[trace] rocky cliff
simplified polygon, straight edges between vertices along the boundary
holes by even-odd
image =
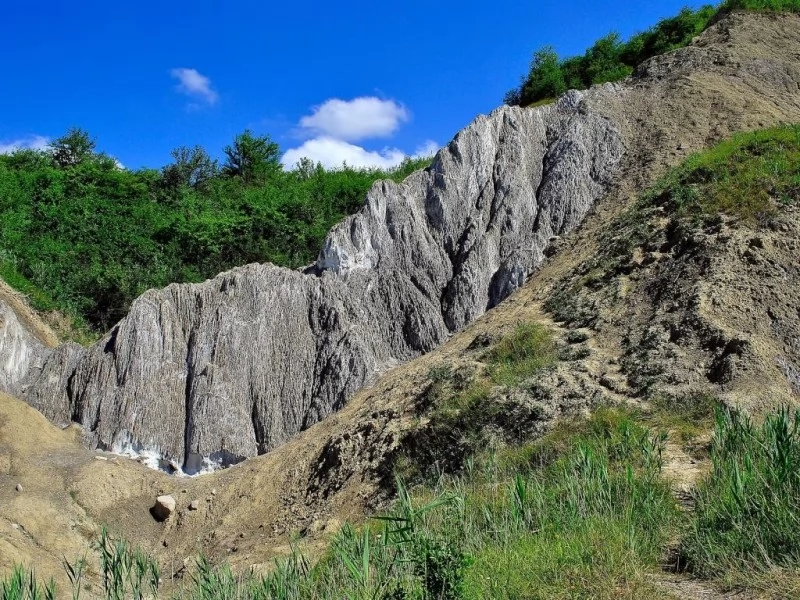
[[[39,372],[44,360],[58,343],[56,336],[33,312],[27,305],[23,297],[10,288],[4,281],[0,280],[0,389],[12,394],[20,393],[24,382],[31,372]]]
[[[134,303],[130,312],[104,339],[86,350],[72,343],[39,355],[43,364],[32,361],[24,380],[9,388],[57,423],[81,422],[91,445],[102,448],[154,452],[192,473],[208,462],[228,463],[269,451],[339,408],[379,370],[430,350],[517,289],[540,264],[549,239],[574,229],[610,185],[624,150],[621,136],[612,122],[586,108],[585,94],[572,92],[554,105],[533,110],[506,107],[478,118],[437,155],[431,167],[408,177],[401,185],[381,181],[372,188],[361,211],[332,229],[316,263],[301,273],[261,263],[235,269],[201,284],[172,286],[147,292]]]
[[[42,357],[47,353],[45,346],[25,327],[9,304],[0,297],[0,389],[4,390],[11,394],[18,393],[21,382],[25,379],[32,368],[41,368]]]

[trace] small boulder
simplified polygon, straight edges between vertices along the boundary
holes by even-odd
[[[22,492],[23,490],[23,488],[21,484],[17,483],[15,487],[15,490],[18,492]]]
[[[200,501],[198,500],[193,500],[189,505],[189,507],[188,507],[190,511],[195,511],[199,509],[200,505]]]
[[[170,495],[157,496],[155,505],[150,510],[153,517],[159,522],[164,521],[175,511],[176,505],[175,499]]]

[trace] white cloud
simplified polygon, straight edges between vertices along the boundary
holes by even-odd
[[[428,158],[433,156],[440,148],[439,144],[434,141],[430,140],[426,140],[417,148],[412,156],[414,158]]]
[[[327,168],[339,168],[345,163],[349,166],[355,168],[377,168],[386,169],[394,167],[400,164],[406,156],[401,150],[394,148],[387,148],[381,151],[369,151],[359,146],[331,137],[319,137],[307,141],[298,148],[288,150],[283,156],[282,161],[285,167],[292,168],[303,158],[307,158],[316,163],[320,163]]]
[[[44,150],[48,148],[50,141],[48,137],[37,135],[32,135],[26,137],[4,142],[0,142],[0,154],[9,154],[21,149]]]
[[[397,166],[409,155],[395,147],[386,147],[381,150],[369,150],[352,142],[374,138],[390,137],[402,124],[410,119],[410,113],[403,105],[392,100],[382,100],[376,97],[360,97],[349,101],[333,98],[313,108],[312,113],[301,118],[299,125],[300,132],[311,137],[298,147],[287,151],[281,159],[286,168],[294,168],[304,157],[327,168],[340,168],[343,164],[355,168],[372,168],[389,169]],[[429,139],[420,145],[411,157],[415,158],[432,156],[440,146]]]
[[[202,100],[209,105],[214,105],[219,99],[218,93],[212,88],[212,84],[210,79],[192,68],[175,68],[170,71],[170,75],[174,78],[178,80],[179,83],[176,89],[185,95]]]
[[[304,117],[300,121],[300,127],[315,136],[321,136],[349,142],[372,138],[391,136],[402,123],[409,120],[410,114],[404,106],[392,100],[382,100],[376,97],[360,97],[349,101],[333,98],[314,108],[312,114]]]

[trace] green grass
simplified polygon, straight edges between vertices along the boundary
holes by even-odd
[[[55,584],[52,579],[48,583],[44,584],[38,581],[34,570],[26,570],[20,566],[16,566],[8,577],[4,579],[0,579],[0,600],[55,600],[57,596]]]
[[[716,434],[712,449],[713,475],[697,490],[695,514],[689,530],[682,543],[682,551],[690,570],[700,576],[721,578],[733,584],[746,584],[781,571],[797,574],[800,564],[800,411],[783,410],[770,416],[758,426],[745,416],[722,411],[717,414]]]
[[[517,326],[511,334],[505,337],[488,352],[486,357],[489,363],[489,375],[494,383],[503,385],[512,386],[523,380],[531,377],[541,370],[554,364],[558,358],[558,350],[550,332],[546,327],[536,323],[524,323]]]
[[[694,444],[696,439],[709,433],[714,427],[715,411],[722,405],[717,397],[709,393],[693,393],[676,396],[659,394],[650,399],[651,408],[647,411],[637,411],[637,419],[651,427],[670,432],[674,440],[681,443],[687,450],[695,450]]]
[[[791,125],[738,134],[708,150],[691,156],[679,167],[673,170],[657,184],[645,198],[645,202],[666,207],[671,213],[681,217],[701,218],[723,214],[741,219],[750,224],[763,224],[778,214],[781,206],[797,203],[800,198],[800,125]]]

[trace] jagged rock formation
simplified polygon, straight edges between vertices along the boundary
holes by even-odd
[[[582,96],[583,109],[612,120],[626,147],[612,190],[574,232],[550,244],[547,259],[519,292],[426,355],[391,370],[355,394],[340,411],[266,455],[205,477],[178,481],[128,460],[100,460],[75,444],[76,427],[61,431],[48,425],[39,414],[0,393],[0,523],[0,569],[9,572],[14,564],[35,564],[40,575],[54,575],[62,588],[69,589],[61,561],[84,553],[87,533],[107,524],[166,565],[177,556],[192,556],[201,548],[212,559],[230,561],[235,571],[272,567],[275,552],[283,553],[289,533],[303,530],[314,544],[356,515],[371,514],[379,507],[400,451],[429,427],[430,368],[477,370],[487,342],[513,330],[520,321],[543,323],[565,345],[571,331],[543,312],[542,303],[574,281],[582,286],[569,303],[593,311],[588,356],[563,362],[521,394],[493,390],[491,399],[505,402],[489,424],[489,436],[533,434],[564,413],[581,413],[595,401],[635,402],[637,379],[650,374],[639,369],[639,350],[666,369],[655,384],[675,393],[710,389],[732,404],[754,411],[753,401],[798,402],[800,359],[797,295],[800,209],[787,212],[778,229],[756,234],[726,220],[719,233],[701,231],[691,252],[655,254],[643,247],[606,283],[591,261],[602,255],[607,235],[622,235],[617,218],[667,168],[732,133],[800,119],[800,15],[745,14],[728,16],[700,37],[693,47],[654,59],[641,69],[642,76],[618,86],[596,89]],[[246,267],[202,286],[177,286],[145,296],[133,314],[149,311],[155,327],[160,325],[157,307],[164,306],[163,321],[198,300],[205,304],[195,317],[167,330],[179,338],[185,334],[177,330],[246,305],[244,280],[260,311],[269,315],[266,299],[279,293],[252,280],[251,273],[279,272],[268,267]],[[63,348],[51,355],[42,378],[36,370],[26,384],[27,395],[70,419],[82,400],[90,367],[105,346],[85,351]],[[156,371],[159,359],[144,336],[145,317],[123,321],[108,351],[123,357],[122,339],[142,336],[133,351],[149,361],[106,358],[128,387],[138,363]],[[677,340],[650,333],[692,323],[711,325],[724,333],[724,346],[703,347],[694,326]],[[221,345],[202,385],[219,385],[221,369],[242,368],[235,358],[252,351],[244,347],[233,354]],[[175,495],[177,516],[157,525],[146,509],[163,492]],[[172,339],[153,338],[156,351],[179,356],[195,358],[206,338],[197,330],[192,353]],[[111,427],[112,412],[104,405],[100,417],[85,429]],[[345,305],[359,314],[366,302],[355,296]],[[341,332],[350,333],[349,317],[337,309]],[[197,513],[189,511],[190,500],[210,498]],[[231,323],[216,330],[221,339],[231,330],[248,325]],[[235,280],[239,286],[218,294],[224,280]],[[695,268],[704,255],[711,259],[711,269]],[[265,366],[253,390],[272,374]],[[352,272],[342,276],[341,289],[349,289]],[[649,239],[661,246],[662,226]],[[315,281],[315,277],[292,277],[291,281]],[[319,280],[341,278],[328,271]],[[16,482],[25,487],[22,495],[13,490]],[[295,369],[292,356],[282,368]],[[270,347],[288,347],[285,338]],[[47,393],[64,403],[60,410]],[[185,428],[176,435],[180,449]],[[260,368],[255,358],[248,368]]]
[[[57,341],[54,334],[42,323],[38,321],[19,296],[0,279],[0,389],[12,394],[20,393],[22,384],[31,371],[38,371],[42,366],[44,359],[50,352],[49,347],[56,345]]]
[[[269,451],[342,406],[376,371],[430,350],[518,288],[541,262],[549,239],[574,229],[608,188],[624,150],[621,136],[611,121],[587,109],[583,93],[572,92],[552,106],[534,110],[505,107],[475,121],[440,152],[429,169],[414,174],[401,184],[380,181],[372,188],[361,211],[332,229],[316,264],[303,272],[256,264],[235,269],[202,284],[172,286],[145,294],[134,303],[129,314],[101,341],[87,350],[70,343],[52,353],[19,390],[27,401],[57,423],[80,422],[93,447],[154,451],[194,472],[207,460],[226,463]]]
[[[0,388],[13,394],[18,392],[19,385],[26,377],[30,369],[37,366],[41,367],[41,358],[46,350],[45,346],[21,323],[14,310],[0,298]]]

